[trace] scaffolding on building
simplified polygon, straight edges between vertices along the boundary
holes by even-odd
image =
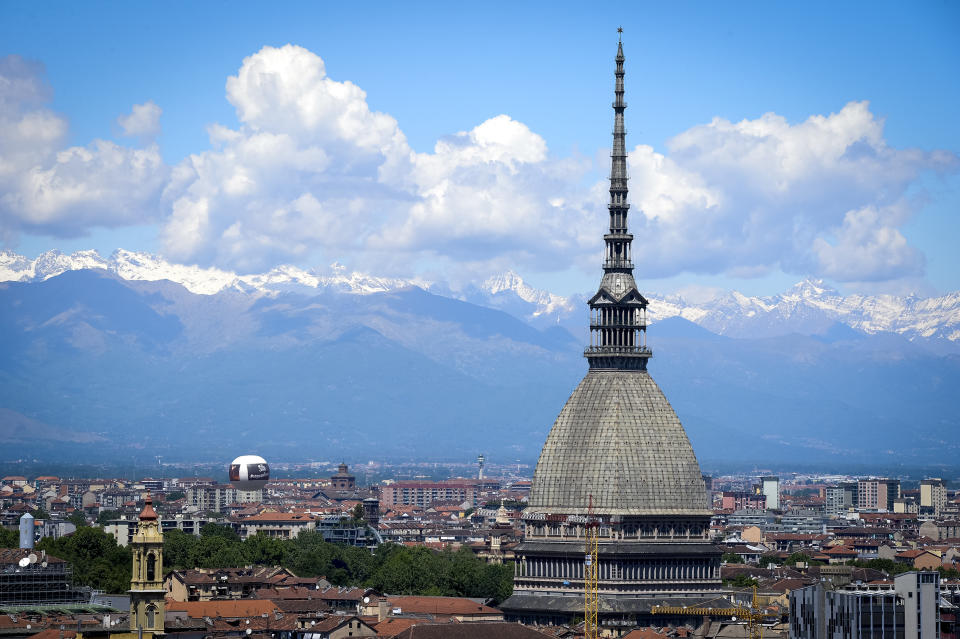
[[[43,555],[39,556],[28,549],[6,553],[0,559],[0,606],[5,608],[43,606],[67,604],[80,604],[89,602],[91,594],[89,589],[74,586],[72,579],[72,568],[67,562]]]

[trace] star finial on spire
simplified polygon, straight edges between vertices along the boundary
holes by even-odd
[[[617,30],[618,34],[618,41],[622,42],[622,34],[623,30],[622,25],[620,28],[619,26]]]

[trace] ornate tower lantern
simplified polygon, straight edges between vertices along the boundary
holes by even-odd
[[[628,232],[627,219],[630,205],[627,201],[628,191],[627,157],[625,143],[624,112],[627,106],[624,100],[624,53],[620,41],[616,58],[613,143],[610,179],[609,232],[604,235],[605,246],[604,271],[598,292],[588,301],[591,311],[590,331],[591,342],[585,353],[591,368],[631,370],[646,370],[646,360],[653,354],[646,346],[647,300],[639,293],[633,276],[632,247],[633,236]]]

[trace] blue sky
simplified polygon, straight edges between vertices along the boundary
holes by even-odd
[[[14,54],[44,67],[7,66],[8,76],[33,77],[53,92],[44,97],[7,96],[6,128],[33,113],[47,114],[44,126],[64,125],[62,136],[7,139],[0,152],[22,159],[0,176],[2,238],[7,247],[31,257],[47,249],[149,250],[183,262],[259,271],[284,262],[319,267],[335,260],[377,274],[470,280],[510,267],[535,284],[562,293],[587,291],[597,282],[605,199],[602,184],[612,125],[612,66],[617,26],[622,25],[627,59],[628,147],[648,146],[631,165],[638,274],[649,290],[666,291],[691,286],[734,288],[751,293],[775,293],[806,276],[822,277],[846,291],[934,293],[960,289],[958,202],[960,9],[956,3],[604,3],[486,3],[456,8],[447,3],[372,3],[361,11],[346,3],[169,3],[0,4],[0,59]],[[298,106],[298,127],[288,124],[292,97],[247,77],[229,98],[225,84],[250,60],[251,70],[271,56],[268,66],[301,91],[296,74],[307,68],[316,76],[363,89],[336,107],[387,114],[394,123],[362,119],[361,129],[381,127],[374,141],[351,128],[330,130]],[[299,161],[274,171],[248,151],[263,133],[291,138],[283,152],[327,163],[324,171],[307,170]],[[118,119],[150,101],[160,112],[128,136]],[[66,193],[37,203],[23,183],[31,171]],[[223,185],[240,175],[256,184],[239,195]],[[211,125],[237,133],[211,143]],[[74,147],[86,150],[69,163],[56,155]],[[185,160],[191,153],[204,156],[202,165]],[[832,132],[844,145],[830,148]]]

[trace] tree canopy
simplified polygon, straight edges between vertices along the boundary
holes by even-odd
[[[56,557],[66,560],[72,565],[74,582],[79,585],[85,585],[112,593],[122,593],[129,589],[132,569],[132,554],[130,548],[119,546],[113,536],[105,532],[101,528],[82,526],[75,533],[56,539],[48,537],[42,538],[36,547]]]
[[[381,591],[402,594],[485,597],[501,601],[512,592],[512,565],[503,566],[491,565],[478,558],[468,549],[435,551],[422,547],[410,548],[394,544],[383,544],[372,553],[367,549],[324,542],[322,534],[315,532],[303,532],[293,540],[281,540],[258,533],[242,542],[222,529],[229,527],[207,524],[197,537],[178,531],[165,532],[164,563],[170,569],[207,568],[226,568],[254,564],[284,566],[299,576],[310,577],[323,576],[333,584],[373,587]]]
[[[175,529],[164,534],[164,565],[166,570],[204,568],[235,568],[250,565],[280,565],[303,577],[324,577],[333,584],[371,587],[381,591],[399,594],[476,597],[501,601],[512,593],[513,564],[493,565],[479,559],[468,549],[434,551],[423,547],[407,547],[395,544],[383,544],[371,553],[368,549],[325,542],[319,532],[305,532],[291,540],[280,540],[260,533],[242,541],[229,525],[206,524],[198,537]],[[72,564],[75,583],[114,593],[122,593],[128,589],[131,576],[132,554],[130,547],[119,546],[113,536],[98,527],[81,526],[75,533],[57,539],[43,538],[36,547]],[[17,547],[19,539],[17,531],[0,528],[0,547]]]

